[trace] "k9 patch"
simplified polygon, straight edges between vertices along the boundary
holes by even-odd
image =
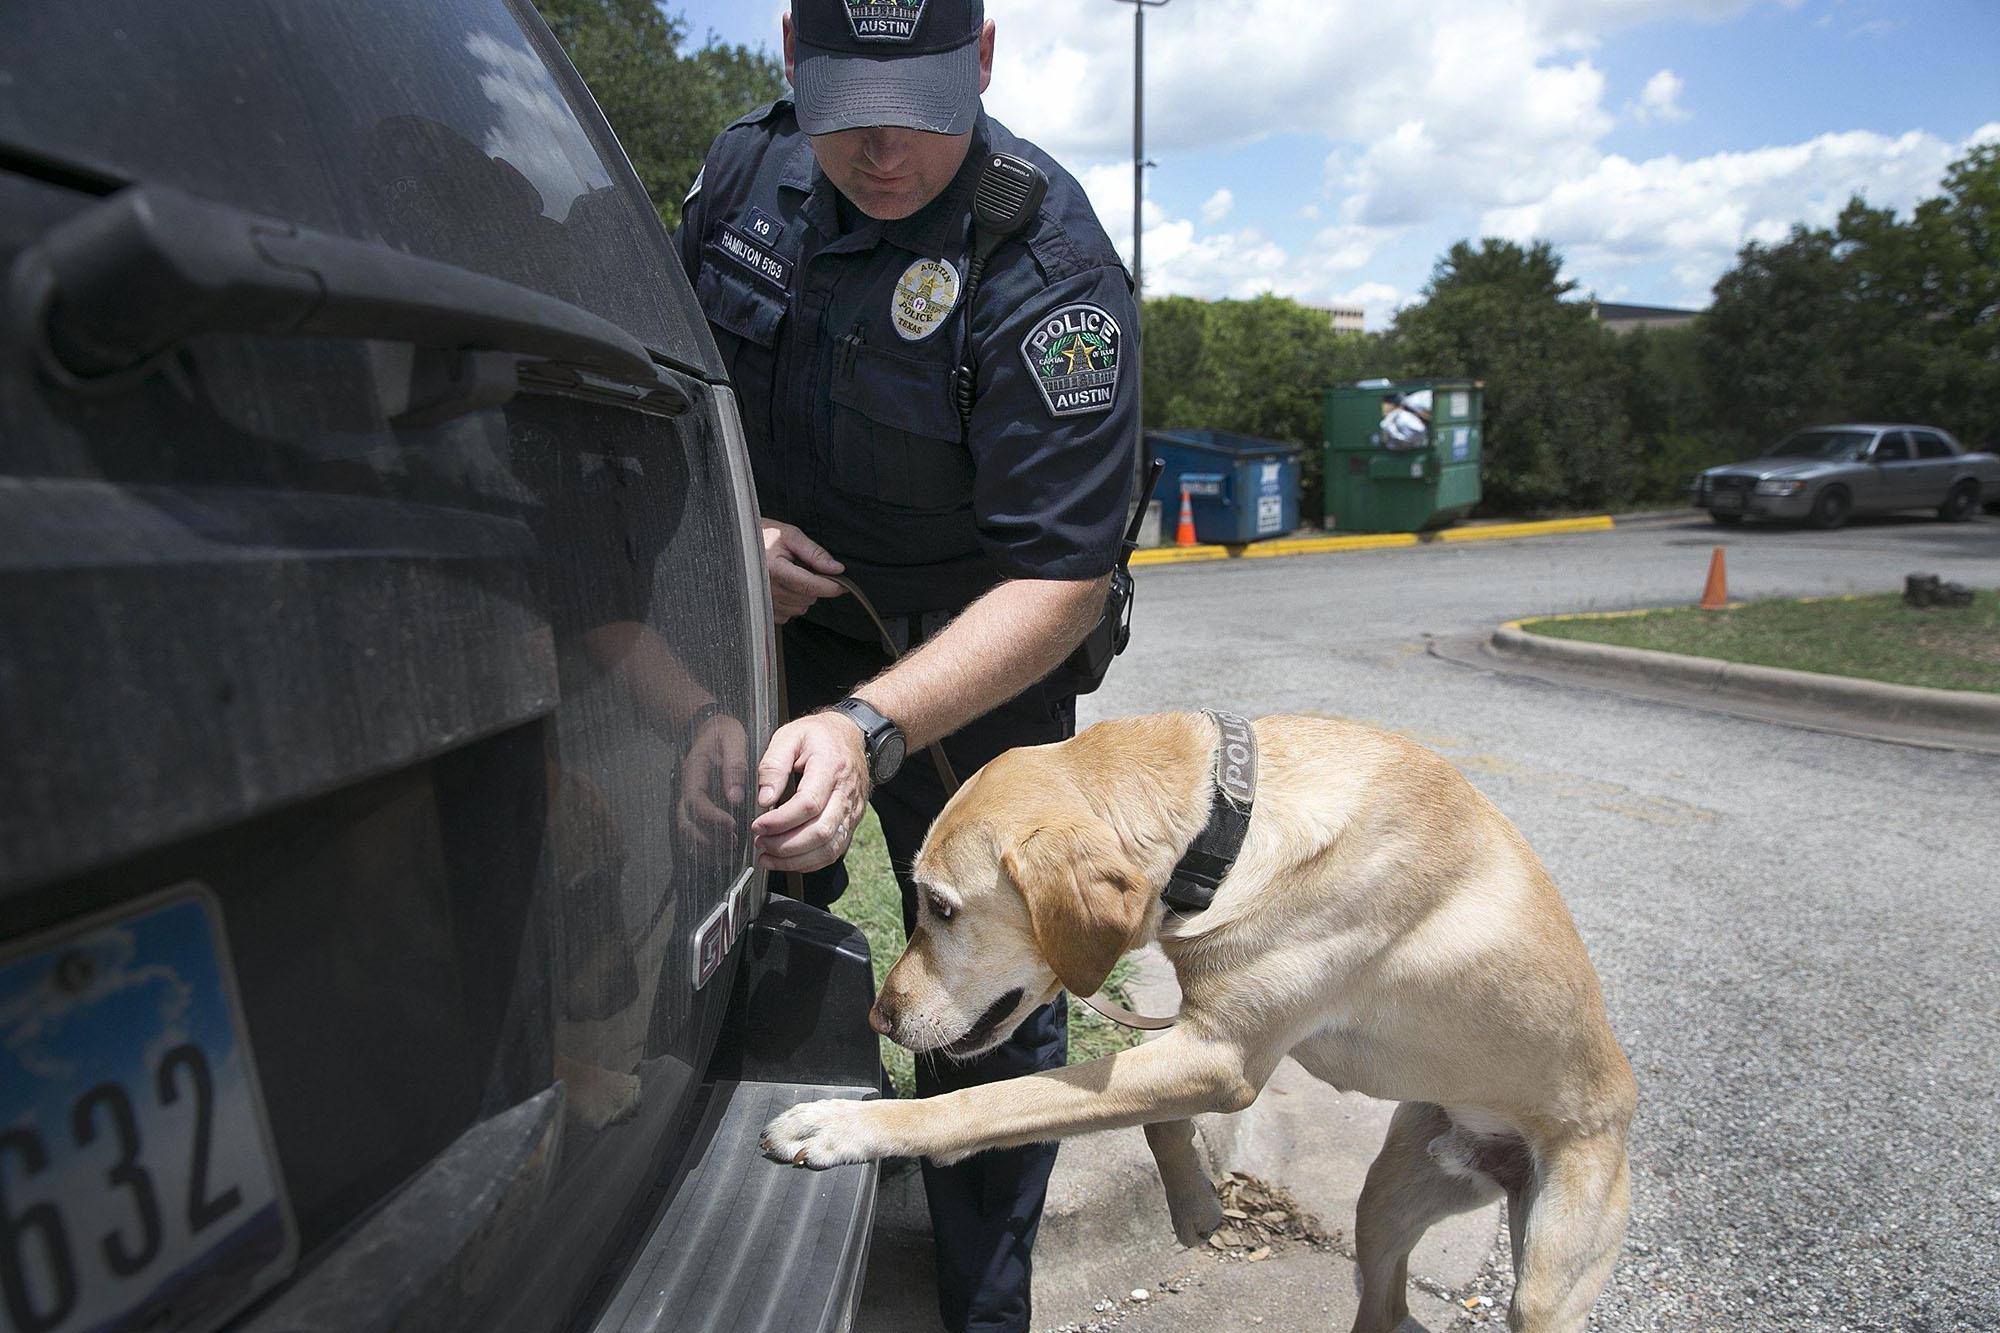
[[[857,40],[872,41],[909,42],[914,36],[927,0],[844,0],[847,17]]]
[[[1062,417],[1107,410],[1114,405],[1122,346],[1122,331],[1109,313],[1092,303],[1075,303],[1058,309],[1036,323],[1022,342],[1022,354],[1051,415]]]
[[[744,220],[747,231],[758,240],[768,245],[776,240],[785,228],[783,224],[760,209],[753,207],[748,210]]]
[[[717,222],[711,245],[714,250],[754,277],[781,294],[789,292],[792,274],[792,264],[750,235],[727,222]]]

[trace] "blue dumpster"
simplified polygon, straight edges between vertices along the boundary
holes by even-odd
[[[1240,544],[1288,534],[1297,528],[1300,478],[1300,446],[1213,430],[1149,431],[1145,437],[1149,456],[1164,461],[1165,467],[1154,495],[1160,502],[1162,537],[1171,536],[1178,518],[1181,493],[1184,485],[1190,497],[1197,538],[1203,543]]]

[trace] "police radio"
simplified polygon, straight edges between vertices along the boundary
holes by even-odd
[[[975,396],[976,376],[971,334],[973,303],[986,264],[1001,242],[1025,229],[1047,194],[1048,178],[1036,165],[1012,154],[991,153],[975,189],[972,205],[973,251],[969,263],[961,326],[961,359],[953,375],[953,390],[963,437],[969,445],[970,418]],[[1104,612],[1088,634],[1048,679],[1065,693],[1088,694],[1100,686],[1115,656],[1122,652],[1129,641],[1131,610],[1135,586],[1128,567],[1145,511],[1144,499],[1156,486],[1165,462],[1155,460],[1113,569]]]
[[[1048,178],[1035,164],[1007,153],[991,153],[975,189],[972,206],[973,252],[969,263],[961,331],[961,359],[953,375],[954,400],[960,417],[962,434],[968,436],[976,383],[971,340],[973,301],[988,260],[1002,241],[1022,231],[1033,218],[1048,190]]]
[[[1118,561],[1113,569],[1104,613],[1078,646],[1050,678],[1065,690],[1081,695],[1093,692],[1102,683],[1114,657],[1124,650],[1130,639],[1130,618],[1135,589],[1128,562],[1138,544],[1138,534],[1146,512],[1146,499],[1156,488],[1166,463],[1162,459],[1154,458],[1147,472],[1147,478],[1137,497],[1139,502],[1123,538]]]

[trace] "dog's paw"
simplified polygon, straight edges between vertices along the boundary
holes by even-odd
[[[1213,1185],[1204,1177],[1180,1190],[1169,1188],[1167,1198],[1170,1216],[1178,1243],[1184,1246],[1200,1246],[1223,1224],[1224,1218],[1221,1204]]]
[[[589,1130],[597,1131],[629,1119],[636,1113],[643,1099],[643,1087],[640,1079],[632,1074],[582,1064],[575,1061],[559,1061],[558,1073],[567,1086],[566,1113],[573,1123]]]
[[[777,1117],[765,1127],[760,1145],[765,1155],[774,1161],[822,1170],[837,1165],[867,1162],[891,1154],[892,1148],[875,1127],[882,1104],[847,1100],[825,1100],[801,1104]]]

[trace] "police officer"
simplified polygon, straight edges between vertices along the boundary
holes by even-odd
[[[776,733],[757,771],[759,864],[777,871],[804,871],[806,898],[824,906],[845,890],[844,855],[866,800],[877,810],[902,890],[906,929],[921,912],[909,864],[948,793],[920,747],[940,745],[963,776],[1010,747],[1054,742],[1074,732],[1074,694],[1055,670],[1101,614],[1129,495],[1137,433],[1137,325],[1128,277],[1077,183],[1046,155],[983,114],[996,36],[979,0],[794,0],[782,32],[794,97],[753,111],[717,138],[686,204],[677,243],[738,393],[752,461],[793,720]],[[937,1247],[940,1312],[948,1329],[1027,1329],[1031,1254],[1055,1145],[987,1153],[950,1167],[923,1166]],[[969,300],[974,192],[993,153],[1026,158],[1048,176],[1048,195],[1023,229],[994,249]],[[922,1096],[1062,1065],[1067,1047],[1062,999],[1027,1019],[1009,1043],[968,1065],[940,1057],[919,1062]],[[828,576],[840,573],[860,586],[910,653],[893,665],[863,611]],[[955,400],[952,374],[970,352],[976,390],[968,417]]]

